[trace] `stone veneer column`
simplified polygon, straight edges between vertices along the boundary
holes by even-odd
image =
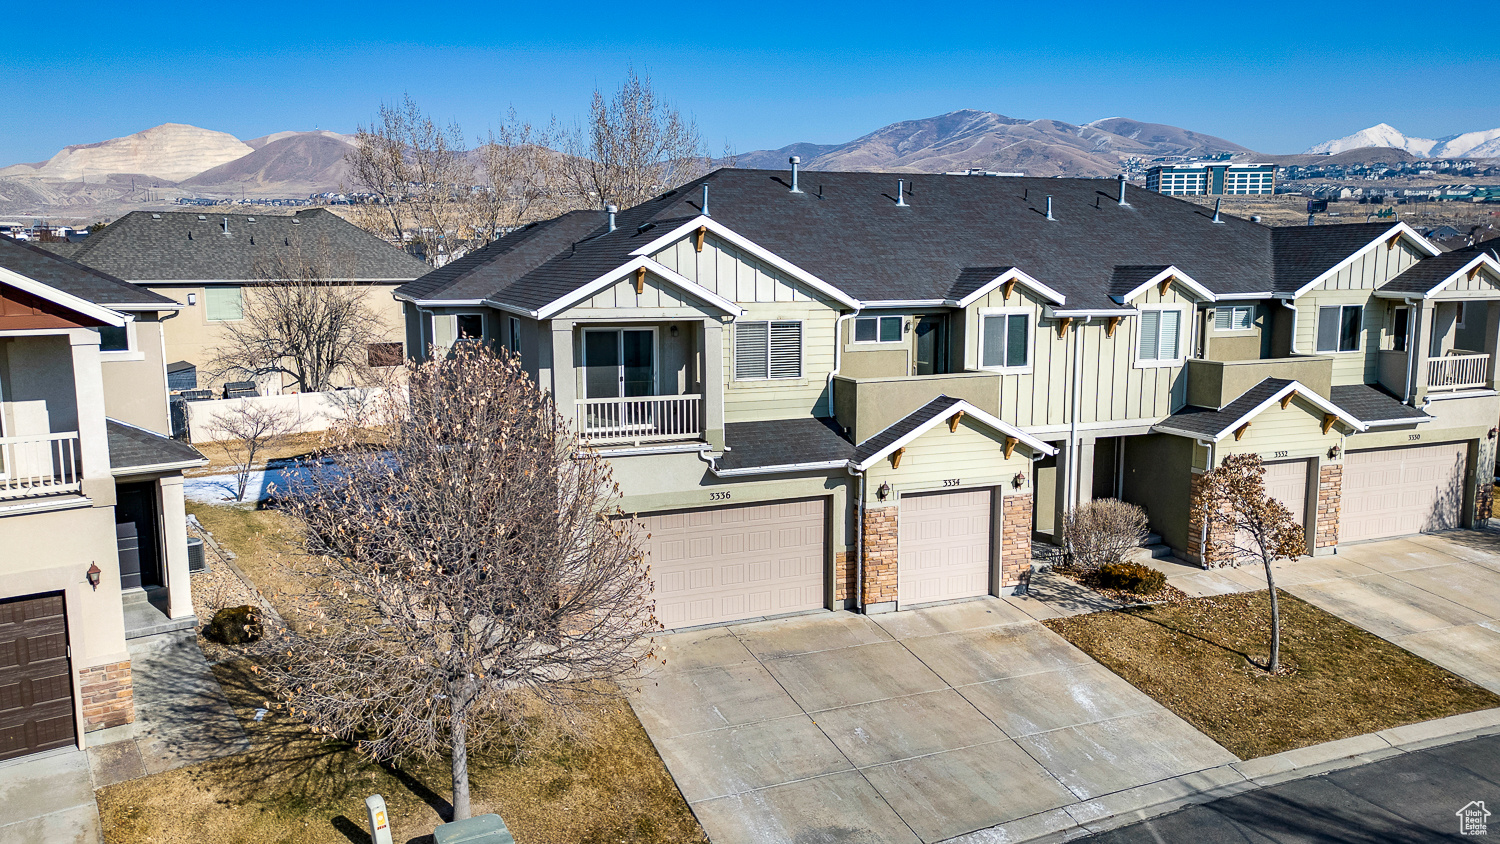
[[[1002,495],[1002,528],[1000,566],[1000,585],[1002,589],[1015,586],[1031,565],[1031,544],[1033,497],[1031,493]]]
[[[134,721],[133,690],[130,662],[126,661],[79,670],[79,682],[85,733],[124,725]]]
[[[898,529],[898,507],[894,506],[866,507],[863,528],[863,605],[867,611],[880,611],[892,608],[897,599]]]
[[[1335,547],[1338,543],[1339,526],[1341,510],[1342,464],[1326,463],[1319,468],[1317,507],[1314,531],[1314,550]]]
[[[835,581],[835,601],[841,604],[852,599],[854,590],[855,569],[853,564],[855,555],[852,549],[844,551],[836,552],[834,577]]]
[[[1206,527],[1204,523],[1203,474],[1192,474],[1191,479],[1189,526],[1188,534],[1190,547],[1183,550],[1185,558],[1206,568],[1212,568],[1233,565],[1234,552],[1232,546],[1231,528],[1222,524],[1208,528],[1211,532],[1206,542],[1207,560],[1200,553]]]

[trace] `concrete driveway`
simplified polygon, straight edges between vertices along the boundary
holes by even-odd
[[[633,706],[689,804],[715,844],[756,842],[935,842],[1137,786],[1235,761],[1234,756],[1041,625],[1010,601],[990,599],[880,616],[829,613],[663,636],[666,665],[632,699]]]
[[[1337,556],[1303,559],[1279,564],[1275,570],[1278,587],[1495,692],[1500,693],[1500,533],[1485,530],[1447,532],[1345,546]],[[1260,567],[1204,571],[1164,562],[1156,565],[1169,574],[1169,582],[1192,595],[1264,589],[1265,579]]]

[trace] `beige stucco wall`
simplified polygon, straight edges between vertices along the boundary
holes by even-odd
[[[104,352],[100,354],[106,412],[109,417],[169,436],[171,432],[165,376],[163,324],[152,315],[142,314],[135,322],[135,347],[131,352],[117,353]]]

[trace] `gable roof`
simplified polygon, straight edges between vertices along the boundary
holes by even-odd
[[[1152,431],[1173,434],[1218,442],[1265,410],[1272,404],[1293,393],[1327,413],[1335,415],[1357,431],[1365,431],[1366,425],[1351,413],[1317,394],[1296,380],[1267,378],[1241,395],[1221,409],[1191,406],[1185,407],[1153,426]]]
[[[929,402],[858,445],[850,462],[855,469],[863,471],[869,468],[881,459],[919,437],[933,427],[961,411],[970,418],[1006,436],[1014,438],[1034,452],[1050,455],[1056,454],[1057,449],[963,400],[941,395]]]
[[[111,418],[106,418],[106,427],[111,468],[114,475],[129,474],[146,470],[157,471],[185,468],[207,464],[208,459],[192,446],[151,431]]]
[[[1394,237],[1402,237],[1430,255],[1439,254],[1439,250],[1404,223],[1372,222],[1336,225],[1279,227],[1272,230],[1274,258],[1274,292],[1297,297],[1348,264],[1369,247]]]
[[[261,277],[269,262],[286,255],[326,265],[331,278],[371,281],[401,282],[417,278],[429,271],[426,263],[320,207],[286,215],[200,214],[196,212],[132,212],[89,236],[72,257],[76,262],[133,282],[252,281]]]
[[[1128,304],[1151,287],[1164,281],[1170,281],[1182,284],[1202,300],[1211,302],[1216,299],[1214,293],[1174,266],[1116,266],[1112,275],[1110,285],[1111,298],[1122,304]]]
[[[1361,384],[1357,385],[1338,385],[1330,387],[1329,398],[1333,403],[1351,413],[1368,427],[1374,427],[1427,422],[1434,418],[1417,408],[1405,404],[1379,387]]]
[[[1376,293],[1386,297],[1399,296],[1403,298],[1413,296],[1429,297],[1439,292],[1460,275],[1478,266],[1487,266],[1495,275],[1500,275],[1500,262],[1486,252],[1453,251],[1422,259],[1396,277],[1380,287]]]
[[[175,310],[183,306],[168,298],[100,271],[61,257],[32,244],[0,236],[0,268],[87,302],[117,310]]]

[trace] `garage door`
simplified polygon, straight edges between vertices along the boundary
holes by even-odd
[[[662,513],[640,517],[643,527],[651,535],[644,543],[648,552],[659,620],[669,629],[822,608],[824,604],[826,507],[823,499],[802,500]]]
[[[1347,452],[1343,474],[1340,531],[1340,542],[1408,535],[1424,531],[1450,529],[1460,526],[1463,496],[1463,486],[1468,448],[1464,442],[1437,445]]]
[[[1264,463],[1266,491],[1271,497],[1281,502],[1292,514],[1295,520],[1300,524],[1304,522],[1306,513],[1306,497],[1308,481],[1308,461],[1304,460]]]
[[[904,605],[985,595],[989,593],[991,564],[992,490],[902,495],[898,520],[898,600]]]
[[[0,761],[74,744],[75,729],[70,666],[63,596],[56,594],[0,601]]]

